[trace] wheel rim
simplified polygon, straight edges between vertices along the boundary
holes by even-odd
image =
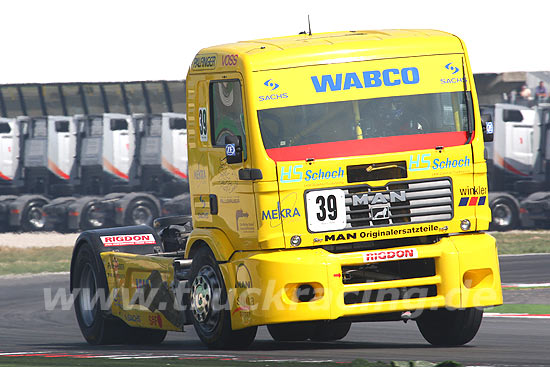
[[[33,228],[40,229],[44,228],[45,224],[45,220],[41,207],[36,206],[32,206],[28,211],[27,215],[27,219],[28,223],[32,225]]]
[[[134,224],[148,224],[152,221],[153,217],[153,214],[151,209],[145,205],[142,204],[135,207],[132,212],[132,219]]]
[[[192,284],[190,297],[191,301],[191,309],[194,317],[204,331],[212,331],[217,325],[221,316],[221,310],[218,306],[218,302],[220,298],[220,282],[213,268],[208,265],[204,265],[199,271]]]
[[[512,222],[513,214],[511,209],[508,205],[502,204],[496,204],[493,209],[493,221],[498,225],[502,227],[504,227],[509,226]]]
[[[95,297],[97,288],[95,274],[90,264],[86,264],[81,274],[80,283],[81,291],[80,289],[79,300],[80,312],[82,320],[87,327],[89,327],[93,324],[95,317],[95,306],[93,301]]]
[[[86,216],[88,224],[93,227],[101,227],[105,225],[105,213],[101,210],[99,210],[97,206],[95,204],[91,204],[88,209],[87,212]]]

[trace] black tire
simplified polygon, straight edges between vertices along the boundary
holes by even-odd
[[[321,321],[315,323],[310,339],[313,341],[334,341],[343,339],[348,333],[351,327],[351,322],[347,321]]]
[[[131,327],[116,317],[108,316],[106,310],[101,310],[101,302],[91,303],[98,291],[102,293],[101,299],[108,300],[109,290],[103,267],[92,250],[87,244],[83,244],[77,255],[73,274],[71,274],[75,290],[79,289],[75,299],[75,310],[78,323],[84,337],[89,344],[96,345],[119,344],[160,344],[166,336],[167,331]]]
[[[41,199],[37,199],[29,202],[25,207],[22,214],[21,219],[21,229],[24,231],[38,231],[45,230],[46,224],[45,218],[43,213],[42,208],[47,202]]]
[[[515,202],[512,199],[505,196],[500,196],[490,201],[490,208],[492,212],[492,220],[490,224],[490,229],[498,231],[508,231],[517,228],[519,221],[519,209]]]
[[[458,346],[463,345],[471,341],[477,333],[481,324],[483,316],[483,310],[475,308],[468,308],[461,310],[454,310],[440,309],[432,311],[424,311],[420,317],[416,319],[417,325],[424,338],[431,344],[437,346]]]
[[[106,213],[100,209],[98,207],[96,202],[89,202],[82,211],[82,215],[80,225],[81,229],[86,230],[96,229],[105,227],[108,223],[108,219]]]
[[[151,226],[153,222],[153,220],[159,216],[159,211],[155,203],[148,199],[144,198],[140,198],[131,202],[128,207],[126,211],[125,220],[125,225],[138,225],[143,224]]]
[[[304,341],[310,338],[314,331],[315,324],[312,322],[294,322],[290,323],[273,324],[267,325],[268,330],[270,334],[275,341],[283,342],[298,341]]]
[[[191,268],[189,300],[193,324],[200,339],[208,348],[223,349],[233,348],[237,349],[246,348],[253,342],[257,332],[257,326],[232,331],[230,313],[227,301],[227,293],[221,272],[212,252],[207,247],[202,247],[194,254]]]
[[[106,310],[101,310],[101,302],[96,302],[96,305],[90,304],[97,292],[101,292],[103,299],[107,300],[109,291],[103,267],[88,244],[83,244],[78,252],[72,276],[72,282],[77,293],[75,300],[75,310],[78,323],[82,333],[87,342],[92,345],[121,344],[125,342],[125,337],[129,328],[123,321],[115,318],[110,318],[106,316]]]

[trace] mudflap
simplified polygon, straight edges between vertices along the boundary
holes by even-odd
[[[185,323],[185,314],[176,291],[178,283],[175,279],[174,258],[154,256],[163,251],[162,241],[156,232],[150,227],[143,225],[93,230],[83,232],[78,238],[74,249],[71,264],[71,271],[70,290],[74,291],[73,276],[75,272],[75,261],[81,248],[85,245],[96,254],[97,267],[103,270],[108,288],[108,300],[111,314],[133,327],[178,331],[182,331]]]
[[[111,311],[113,316],[118,317],[130,326],[136,327],[158,329],[173,331],[182,331],[185,323],[185,314],[176,296],[174,277],[173,259],[169,258],[147,256],[116,252],[105,252],[100,255],[106,271],[107,281],[112,299]]]

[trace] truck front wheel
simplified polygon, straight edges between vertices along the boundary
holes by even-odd
[[[463,345],[471,341],[477,333],[481,324],[484,310],[475,308],[468,308],[461,310],[453,310],[441,309],[430,311],[424,311],[421,316],[416,319],[417,325],[421,333],[426,340],[433,345],[438,346],[458,346]]]
[[[253,327],[237,330],[232,330],[230,313],[227,301],[227,293],[221,272],[213,255],[208,248],[204,247],[199,249],[193,258],[190,281],[191,287],[189,296],[190,306],[194,327],[201,341],[210,348],[246,348],[252,343],[256,335],[257,327]]]

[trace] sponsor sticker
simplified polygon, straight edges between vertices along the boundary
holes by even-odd
[[[486,201],[486,196],[474,196],[470,197],[463,197],[460,199],[459,206],[481,206],[485,205]]]
[[[216,65],[217,55],[215,54],[204,54],[200,55],[197,55],[194,59],[192,65],[192,70],[210,70],[215,69]]]
[[[370,263],[390,261],[400,260],[405,259],[418,258],[418,253],[416,248],[410,248],[408,249],[386,250],[380,251],[376,251],[368,252],[363,254],[363,261],[366,263]]]
[[[108,247],[115,246],[122,246],[145,245],[156,244],[155,237],[151,234],[136,234],[134,235],[121,235],[105,236],[101,236],[100,238],[104,246]]]

